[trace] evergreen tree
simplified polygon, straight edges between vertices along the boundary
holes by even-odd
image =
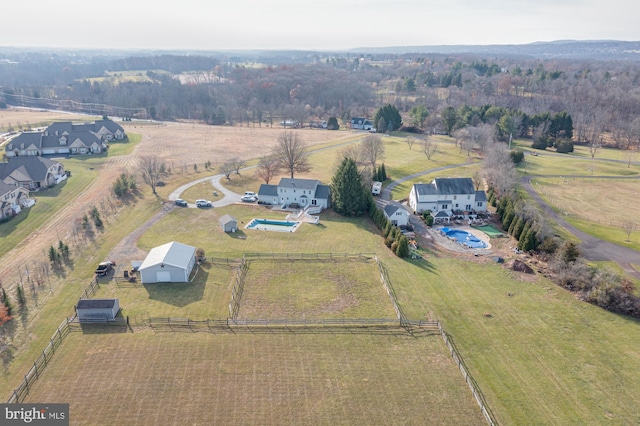
[[[386,169],[384,163],[382,163],[380,167],[380,181],[382,182],[386,181],[388,177],[386,173]]]
[[[409,254],[409,247],[408,240],[406,236],[403,235],[399,238],[395,253],[397,257],[403,258],[408,256]]]
[[[350,158],[344,158],[341,163],[332,179],[331,190],[332,203],[334,211],[345,216],[360,216],[367,212],[372,192],[363,186],[362,177],[354,160]]]
[[[379,131],[383,131],[386,129],[391,130],[395,130],[399,129],[402,125],[402,119],[399,110],[394,106],[390,104],[386,104],[375,112],[373,122],[378,126],[380,125],[380,119],[383,118],[386,125],[384,128],[378,127]]]
[[[515,222],[514,228],[512,233],[511,235],[517,240],[519,240],[524,227],[524,219],[520,216]]]
[[[521,250],[524,251],[528,251],[535,250],[535,249],[537,245],[537,239],[535,230],[531,227],[530,227],[527,232],[525,236],[519,241],[519,247],[521,242],[522,242],[522,246]]]
[[[24,307],[26,304],[26,299],[23,287],[21,286],[23,285],[18,285],[16,289],[17,297],[19,303],[21,307]]]
[[[59,261],[59,254],[56,249],[52,246],[50,246],[48,253],[48,257],[52,265],[57,265]]]
[[[530,221],[527,221],[524,225],[522,232],[521,232],[519,241],[517,247],[519,250],[523,250],[525,237],[529,232],[531,225]]]
[[[12,315],[13,306],[4,288],[3,287],[0,295],[2,304],[6,307],[8,315]]]

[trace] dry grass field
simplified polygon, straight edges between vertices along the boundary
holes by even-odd
[[[439,335],[410,336],[400,328],[397,335],[349,334],[264,334],[154,333],[150,331],[118,334],[87,334],[73,333],[67,338],[29,395],[27,401],[69,401],[71,424],[172,425],[397,425],[486,424],[462,377],[450,357]]]
[[[351,259],[337,260],[299,260],[292,261],[286,260],[250,260],[238,316],[243,319],[307,319],[364,318],[382,318],[395,319],[396,316],[388,296],[382,284],[376,263],[372,260]]]

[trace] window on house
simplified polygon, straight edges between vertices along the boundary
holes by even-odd
[[[447,204],[443,204],[441,208],[444,210],[445,210],[449,207],[448,206]]]
[[[470,195],[468,195],[467,197],[468,201],[470,199]]]
[[[457,198],[457,197],[455,194],[453,197],[453,200],[456,200]]]
[[[482,207],[483,206],[483,202],[477,202],[477,207]]]
[[[459,206],[460,205],[456,203],[455,207],[458,208]]]

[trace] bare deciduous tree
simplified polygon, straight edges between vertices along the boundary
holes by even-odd
[[[408,136],[406,139],[406,142],[409,147],[410,151],[411,150],[413,145],[415,144],[416,140],[416,138],[412,136]]]
[[[302,173],[310,171],[311,167],[308,160],[308,150],[306,144],[302,141],[297,133],[291,131],[281,133],[276,144],[273,149],[272,154],[278,163],[279,167],[288,171],[292,179],[295,173]]]
[[[139,164],[139,168],[143,181],[151,187],[153,194],[156,194],[156,186],[161,179],[169,175],[169,173],[164,162],[159,157],[148,155],[140,158]]]
[[[280,169],[277,159],[273,156],[265,156],[261,158],[256,169],[256,176],[261,179],[265,181],[268,185],[272,178],[276,176],[279,173]]]
[[[427,157],[428,160],[431,160],[433,156],[437,153],[438,146],[432,139],[427,136],[424,140],[423,145],[423,151]]]
[[[635,230],[636,226],[635,222],[631,221],[624,221],[621,226],[623,230],[627,235],[627,237],[626,241],[629,242],[631,233]]]
[[[361,141],[360,146],[363,158],[371,168],[373,170],[375,170],[377,161],[384,159],[384,145],[380,136],[373,134],[368,135]]]
[[[483,168],[484,175],[487,182],[496,192],[499,197],[509,193],[515,189],[518,183],[519,177],[514,165],[510,158],[509,152],[503,144],[493,143],[487,150],[484,161]]]
[[[241,169],[246,166],[246,161],[242,159],[236,158],[232,158],[229,162],[233,168],[236,174],[240,175],[240,169]]]
[[[230,162],[224,162],[220,167],[220,171],[224,174],[228,181],[229,179],[230,181],[230,176],[231,174],[234,170],[233,164]]]

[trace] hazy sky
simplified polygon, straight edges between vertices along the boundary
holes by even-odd
[[[3,20],[0,24],[0,46],[18,46],[99,48],[214,49],[301,49],[326,50],[376,46],[397,46],[453,44],[517,44],[568,39],[585,40],[611,39],[640,41],[640,27],[637,16],[640,6],[637,0],[341,0],[181,0],[177,1],[123,0],[92,1],[88,0],[7,0],[2,7]]]

